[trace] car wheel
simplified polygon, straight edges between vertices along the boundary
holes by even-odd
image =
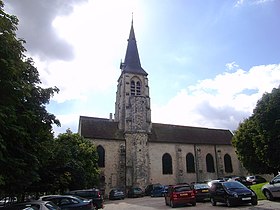
[[[229,199],[227,197],[226,201],[226,205],[229,207],[233,206],[232,205]]]
[[[168,205],[166,198],[165,197],[165,203],[167,207]]]
[[[271,201],[274,200],[274,199],[270,191],[266,190],[264,192],[265,197],[269,200]]]
[[[194,202],[190,204],[193,206],[196,206],[196,202]]]
[[[170,201],[170,205],[173,209],[175,206],[172,200]]]
[[[257,199],[254,199],[251,204],[254,206],[258,204],[258,203]]]
[[[216,200],[215,202],[214,198],[210,198],[210,199],[212,206],[216,206]]]
[[[98,209],[96,205],[94,203],[93,208],[93,210],[97,210]]]

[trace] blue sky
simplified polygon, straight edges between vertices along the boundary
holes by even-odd
[[[39,71],[43,87],[51,87],[56,86],[60,89],[60,93],[54,96],[47,107],[48,111],[56,115],[62,124],[61,128],[53,127],[56,134],[63,132],[68,128],[77,133],[79,115],[108,118],[110,113],[114,113],[115,96],[118,78],[120,74],[119,64],[125,55],[133,11],[134,28],[142,66],[148,74],[153,122],[193,126],[197,126],[235,130],[240,122],[251,115],[258,99],[266,92],[278,87],[280,83],[280,0],[274,0],[109,0],[20,0],[4,0],[6,12],[16,15],[20,19],[18,37],[26,39],[27,55],[32,57]]]

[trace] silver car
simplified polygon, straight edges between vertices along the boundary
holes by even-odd
[[[278,175],[272,179],[269,183],[265,184],[262,188],[262,191],[265,196],[268,200],[273,200],[275,198],[280,198],[280,174]]]
[[[18,203],[12,204],[6,207],[1,208],[1,210],[61,210],[60,207],[56,206],[53,202],[49,201],[30,201],[32,202]]]

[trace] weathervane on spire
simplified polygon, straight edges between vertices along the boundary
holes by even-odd
[[[133,11],[132,13],[132,26],[133,24]]]

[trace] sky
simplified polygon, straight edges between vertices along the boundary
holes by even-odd
[[[117,85],[117,81],[121,73],[119,68],[121,60],[124,60],[132,18],[142,68],[148,73],[150,92],[152,122],[170,124],[236,130],[241,122],[252,114],[257,102],[264,93],[270,93],[273,88],[279,88],[280,81],[280,0],[39,0],[4,0],[4,9],[6,13],[16,15],[19,20],[17,37],[25,40],[26,56],[32,57],[39,72],[42,87],[58,87],[61,91],[53,96],[46,109],[60,120],[61,127],[53,126],[55,135],[66,132],[69,127],[74,132],[78,132],[79,116],[109,118],[110,113],[114,113]]]

